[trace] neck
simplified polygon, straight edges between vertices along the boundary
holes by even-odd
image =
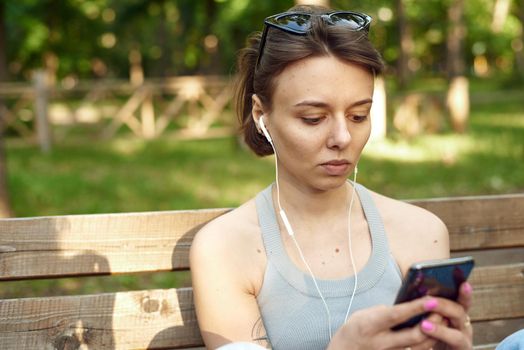
[[[286,214],[303,223],[314,221],[319,222],[332,219],[341,215],[347,218],[348,210],[348,204],[351,199],[351,186],[346,182],[342,185],[336,188],[328,190],[319,190],[297,185],[297,181],[281,176],[278,182],[280,194],[280,203]],[[277,201],[277,186],[273,187],[273,196]],[[275,203],[278,211],[278,203]]]

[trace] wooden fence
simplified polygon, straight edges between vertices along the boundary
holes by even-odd
[[[30,141],[38,139],[43,151],[50,147],[51,132],[56,140],[66,136],[70,126],[79,125],[92,125],[97,137],[112,138],[119,130],[127,128],[136,136],[150,139],[159,136],[172,124],[176,125],[176,133],[182,137],[202,137],[219,134],[230,134],[234,131],[233,124],[231,79],[217,76],[190,76],[165,79],[149,80],[138,86],[134,86],[127,81],[109,80],[75,82],[74,80],[58,85],[49,85],[44,74],[36,73],[33,83],[0,83],[0,115],[4,122],[2,126]]]

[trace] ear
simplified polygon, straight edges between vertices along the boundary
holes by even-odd
[[[252,117],[259,132],[261,132],[260,128],[258,123],[261,116],[265,114],[262,102],[261,102],[259,97],[255,94],[253,94],[252,97]],[[267,116],[264,120],[266,127],[268,122]]]

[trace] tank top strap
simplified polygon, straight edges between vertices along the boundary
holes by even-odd
[[[285,253],[282,244],[278,222],[272,200],[272,184],[271,184],[257,195],[255,199],[260,227],[267,257],[271,260],[276,259],[278,260],[281,255]]]
[[[272,196],[272,184],[258,194],[255,199],[263,241],[268,261],[293,287],[303,293],[315,297],[319,296],[310,275],[300,270],[290,259],[283,244]],[[381,217],[367,189],[357,183],[355,189],[363,209],[369,228],[372,244],[371,256],[366,264],[357,274],[358,278],[357,294],[372,288],[380,279],[386,269],[389,257],[389,248]],[[325,297],[346,297],[352,293],[354,286],[354,275],[347,278],[335,280],[316,279],[318,285]]]
[[[373,242],[373,249],[377,249],[380,253],[375,256],[377,260],[377,265],[382,266],[386,266],[388,259],[390,259],[390,251],[387,237],[381,215],[380,214],[374,202],[368,189],[359,183],[355,183],[355,189],[357,193],[367,221]]]

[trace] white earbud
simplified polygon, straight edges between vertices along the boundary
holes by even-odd
[[[270,135],[265,125],[263,120],[264,116],[262,115],[259,119],[258,123],[264,135],[270,144],[272,145],[272,140]]]

